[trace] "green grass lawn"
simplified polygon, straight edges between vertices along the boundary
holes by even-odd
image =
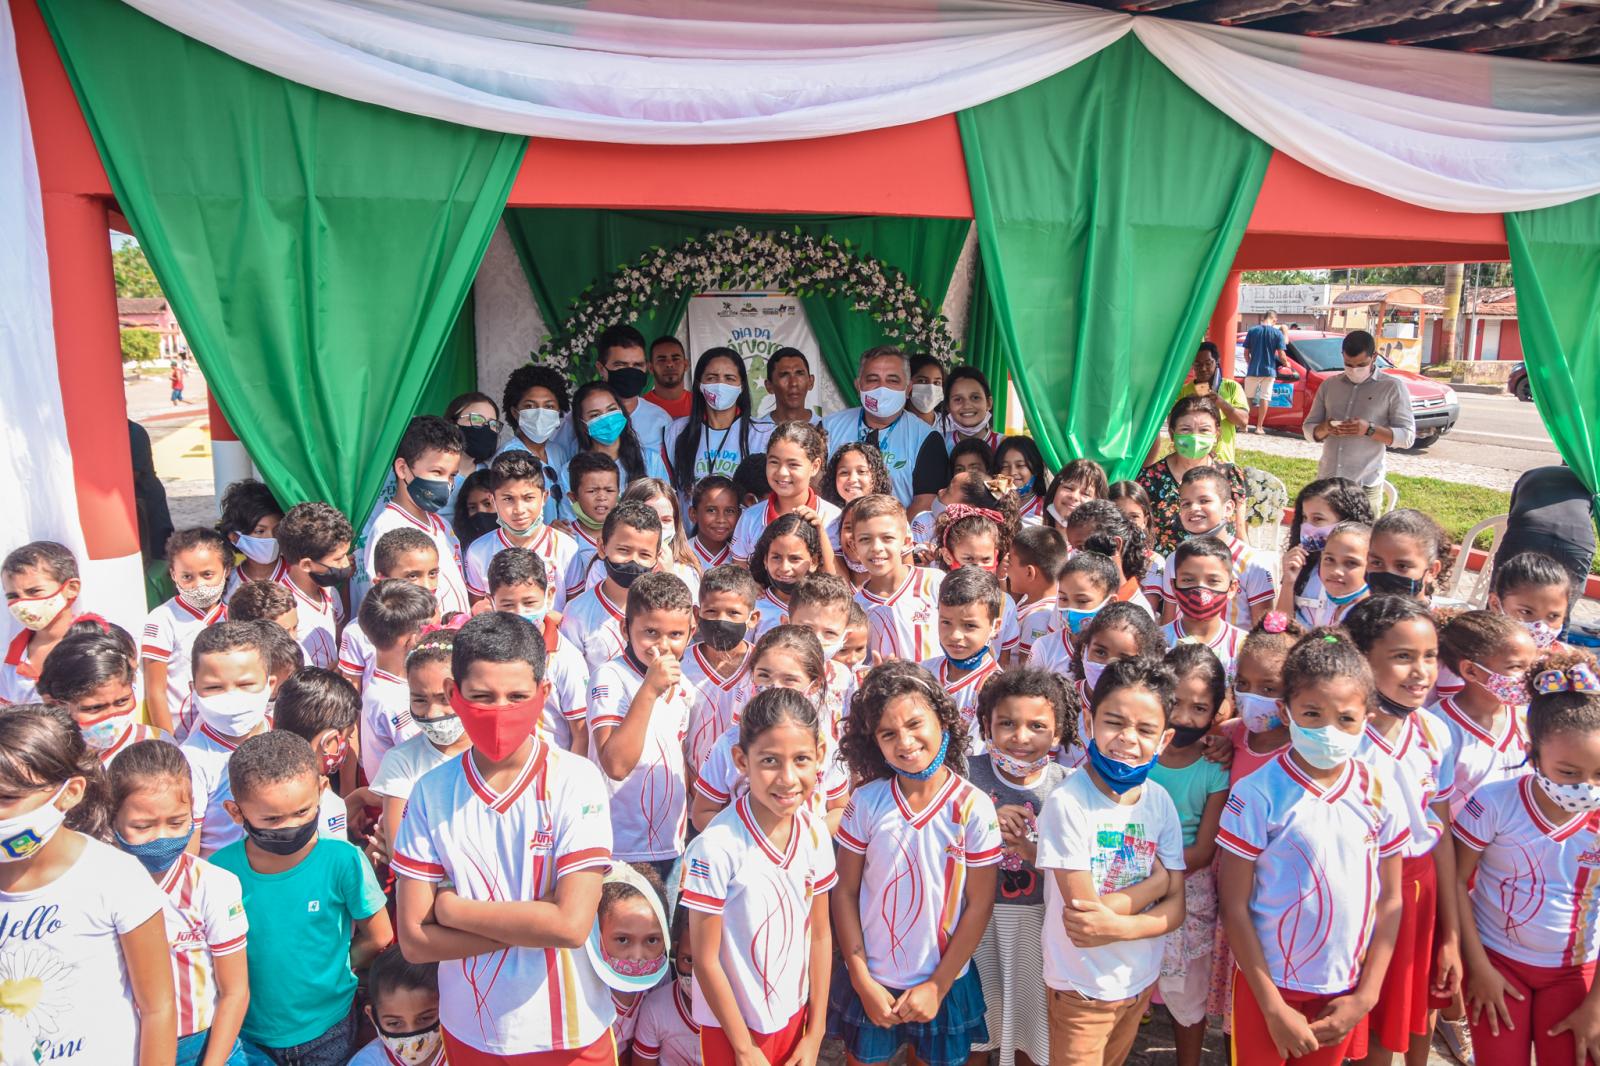
[[[1509,506],[1509,493],[1467,484],[1461,484],[1432,479],[1389,474],[1388,479],[1399,492],[1399,506],[1420,510],[1433,516],[1444,528],[1454,541],[1459,541],[1473,525],[1489,517],[1506,513]],[[1238,464],[1266,470],[1283,481],[1292,499],[1304,485],[1316,479],[1317,461],[1309,459],[1292,458],[1239,448]],[[1480,536],[1478,546],[1488,548],[1488,533]]]

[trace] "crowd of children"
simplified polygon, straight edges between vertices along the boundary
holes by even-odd
[[[921,1066],[1121,1064],[1155,1003],[1170,1017],[1177,1064],[1196,1066],[1219,1025],[1240,1064],[1424,1063],[1439,1025],[1489,1065],[1599,1061],[1600,666],[1561,641],[1577,580],[1548,557],[1520,554],[1499,566],[1484,610],[1434,603],[1449,545],[1437,522],[1414,510],[1374,516],[1361,489],[1334,477],[1304,487],[1278,563],[1247,547],[1230,477],[1196,464],[1162,490],[1186,537],[1160,532],[1149,492],[1082,459],[1051,472],[1031,439],[993,433],[984,376],[875,348],[859,382],[878,423],[837,445],[802,405],[811,368],[792,348],[767,362],[775,417],[756,419],[743,362],[726,348],[704,353],[687,385],[683,347],[619,329],[601,338],[600,380],[569,397],[561,375],[523,367],[506,386],[504,409],[477,392],[409,425],[397,449],[388,496],[359,527],[324,502],[282,508],[259,482],[229,486],[217,529],[180,529],[165,546],[175,595],[149,612],[140,635],[80,608],[84,583],[72,554],[49,541],[14,547],[0,566],[8,606],[22,627],[0,672],[0,1066],[45,1062],[291,1066],[604,1063],[814,1066],[831,1037],[853,1066],[907,1056]],[[930,438],[947,475],[930,493]]]

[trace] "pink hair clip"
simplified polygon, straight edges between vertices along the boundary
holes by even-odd
[[[444,631],[453,632],[460,629],[470,616],[462,612],[458,612],[438,623],[431,623],[423,625],[420,631],[420,636],[426,636],[433,632]]]
[[[1261,624],[1264,631],[1269,633],[1280,634],[1286,632],[1289,622],[1288,616],[1284,612],[1272,611],[1264,616]]]

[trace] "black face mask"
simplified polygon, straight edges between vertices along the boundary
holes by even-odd
[[[618,564],[606,559],[603,560],[609,579],[619,586],[625,589],[630,587],[638,577],[650,571],[651,568],[641,562],[633,561]]]
[[[1393,716],[1403,718],[1413,713],[1417,708],[1404,705],[1390,699],[1379,691],[1377,695],[1377,700],[1381,710]]]
[[[492,458],[498,446],[498,433],[487,425],[459,426],[464,438],[464,449],[467,455],[478,462],[485,462]]]
[[[1170,727],[1174,733],[1169,745],[1175,748],[1182,749],[1190,747],[1207,735],[1210,727],[1200,727],[1175,725]]]
[[[785,597],[790,597],[794,594],[798,587],[799,581],[783,581],[769,577],[769,584],[770,588]]]
[[[1423,591],[1423,583],[1421,579],[1411,578],[1388,572],[1370,573],[1366,575],[1367,584],[1374,595],[1389,594],[1400,595],[1415,598],[1420,597]]]
[[[351,563],[339,568],[328,567],[323,572],[312,572],[309,577],[317,585],[323,588],[332,588],[344,583],[353,577],[355,570],[355,564]]]
[[[495,512],[479,512],[462,518],[460,522],[461,532],[466,535],[462,538],[463,545],[468,544],[480,537],[497,529],[499,525],[497,516]]]
[[[302,825],[278,828],[264,828],[256,827],[247,822],[243,824],[244,831],[253,842],[264,851],[279,856],[288,856],[297,852],[313,839],[318,830],[317,819],[313,819]]]
[[[643,369],[635,367],[621,367],[607,372],[607,383],[615,396],[619,399],[632,399],[640,395],[644,388],[649,374]]]
[[[700,642],[719,652],[728,652],[737,647],[746,637],[748,630],[748,623],[722,620],[701,619],[698,624],[697,633]]]

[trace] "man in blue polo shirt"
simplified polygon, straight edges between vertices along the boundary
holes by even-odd
[[[1250,425],[1246,425],[1246,432],[1264,433],[1264,426],[1278,367],[1285,362],[1285,338],[1276,325],[1276,312],[1268,309],[1260,322],[1247,332],[1244,343],[1247,357],[1247,365],[1244,390],[1249,405]]]
[[[948,483],[948,457],[941,436],[919,418],[904,411],[912,385],[909,358],[897,348],[882,346],[868,349],[861,358],[856,384],[863,406],[837,412],[823,419],[830,454],[847,442],[861,441],[878,447],[890,474],[895,495],[912,516],[930,508],[935,495]]]

